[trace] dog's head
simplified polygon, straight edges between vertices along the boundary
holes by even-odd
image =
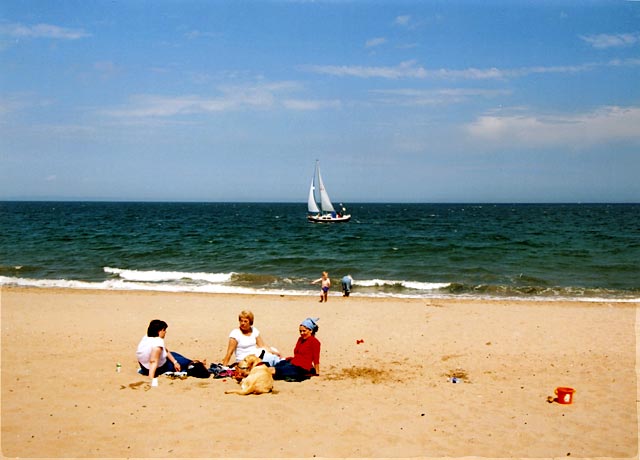
[[[238,362],[235,368],[235,378],[239,381],[248,376],[252,368],[258,364],[261,363],[261,359],[254,355],[249,355]]]

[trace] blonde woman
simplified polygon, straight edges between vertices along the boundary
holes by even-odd
[[[244,310],[238,315],[239,327],[230,332],[226,355],[222,361],[222,365],[228,366],[233,355],[235,357],[234,364],[250,355],[258,356],[263,362],[272,366],[281,360],[279,351],[274,348],[268,347],[265,343],[258,329],[253,326],[254,320],[253,312]]]

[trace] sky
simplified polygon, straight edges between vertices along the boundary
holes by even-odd
[[[640,1],[411,1],[317,0],[216,1],[212,0],[59,1],[1,0],[0,5],[0,200],[255,201],[306,202],[316,158],[320,163],[323,179],[333,202],[640,202]]]

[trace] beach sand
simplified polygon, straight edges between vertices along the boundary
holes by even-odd
[[[476,456],[498,458],[562,457],[581,458],[606,457],[633,458],[638,456],[637,304],[619,303],[388,299],[330,296],[328,303],[318,303],[316,297],[227,295],[94,291],[2,287],[1,291],[2,453],[4,457],[452,457]],[[230,330],[237,325],[237,315],[243,308],[252,310],[266,342],[289,356],[298,337],[298,323],[307,316],[320,317],[318,337],[322,343],[321,375],[300,383],[276,381],[273,394],[244,396],[224,394],[238,385],[229,379],[202,379],[172,380],[160,376],[158,388],[150,388],[148,378],[138,375],[134,351],[151,318],[168,322],[167,347],[189,357],[217,363],[223,358]],[[572,405],[546,401],[560,385],[576,389]],[[456,372],[464,382],[452,384],[448,378]],[[122,372],[116,373],[116,362],[122,362]]]

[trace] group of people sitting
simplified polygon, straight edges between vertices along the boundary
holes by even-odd
[[[226,354],[220,365],[231,369],[240,361],[249,355],[258,356],[264,364],[273,368],[275,380],[299,381],[307,379],[313,375],[319,375],[320,355],[321,342],[314,336],[318,330],[317,318],[307,318],[299,324],[299,337],[296,343],[293,356],[284,358],[277,349],[266,345],[257,328],[253,326],[254,316],[252,312],[244,310],[238,316],[239,326],[230,332]],[[192,363],[192,360],[168,349],[164,340],[168,326],[166,322],[157,319],[151,321],[148,327],[146,335],[141,339],[136,352],[137,359],[140,366],[139,373],[152,377],[152,385],[157,385],[157,376],[170,372],[180,372]]]

